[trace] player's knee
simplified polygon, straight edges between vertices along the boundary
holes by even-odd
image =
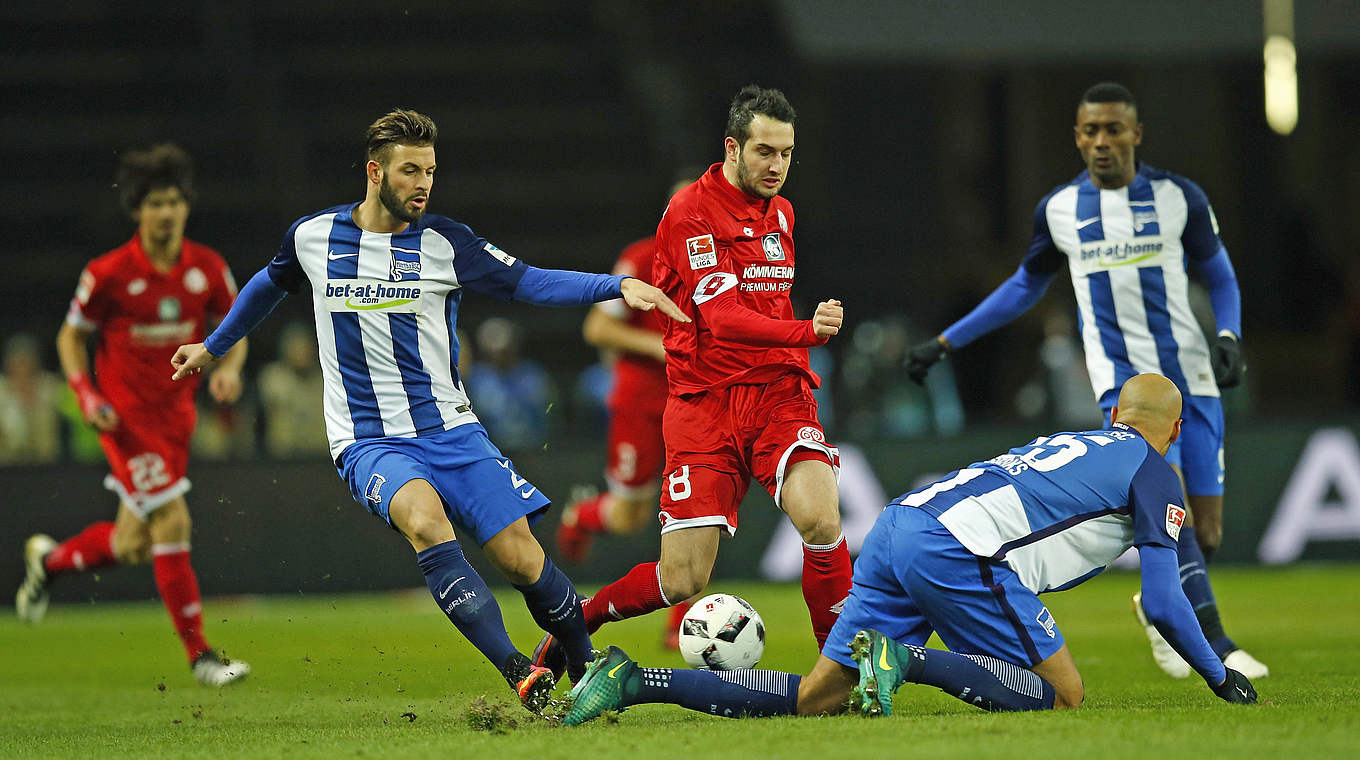
[[[414,511],[406,517],[399,529],[414,545],[428,547],[447,542],[454,538],[451,524],[442,513],[434,514],[418,511]]]
[[[638,532],[643,526],[647,519],[656,514],[656,503],[655,498],[643,499],[619,499],[610,514],[610,526],[613,532],[621,534],[630,534]]]
[[[841,526],[838,514],[826,510],[822,510],[817,513],[811,515],[795,524],[804,542],[814,546],[821,546],[830,544],[838,539],[841,534]]]
[[[689,564],[683,564],[676,566],[661,566],[660,571],[660,578],[662,589],[667,599],[674,603],[690,598],[703,591],[708,585],[710,579],[712,567],[704,568]]]
[[[115,534],[112,545],[114,555],[121,565],[148,564],[152,557],[150,537],[143,531],[127,531]]]

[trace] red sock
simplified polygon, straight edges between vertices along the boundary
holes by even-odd
[[[576,505],[576,524],[578,528],[591,533],[600,533],[606,530],[603,520],[602,511],[602,502],[608,497],[608,493],[603,493],[581,502]]]
[[[153,545],[153,570],[159,592],[177,633],[184,645],[191,663],[209,648],[202,634],[202,610],[196,576],[190,563],[190,553],[186,544]]]
[[[664,599],[657,574],[657,562],[639,564],[617,581],[603,588],[582,605],[588,631],[593,634],[606,622],[636,617],[668,606]]]
[[[693,600],[689,599],[681,602],[669,608],[668,630],[677,632],[685,614],[692,605]]]
[[[834,545],[813,547],[805,543],[803,548],[804,562],[802,577],[803,594],[809,611],[814,635],[820,650],[838,617],[843,603],[850,591],[852,568],[847,545],[843,536]]]
[[[115,524],[110,521],[92,523],[77,535],[62,542],[48,554],[44,563],[47,572],[51,573],[90,570],[109,565],[118,564],[111,545]]]

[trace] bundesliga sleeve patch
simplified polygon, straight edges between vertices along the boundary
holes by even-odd
[[[485,246],[484,250],[489,254],[507,266],[511,266],[516,262],[516,258],[506,253],[494,245],[488,242]]]
[[[709,234],[688,238],[686,244],[691,269],[695,270],[716,265],[716,248],[713,236]]]
[[[1174,504],[1168,503],[1166,515],[1166,528],[1168,533],[1173,539],[1178,541],[1180,532],[1183,525],[1186,513],[1186,510]]]

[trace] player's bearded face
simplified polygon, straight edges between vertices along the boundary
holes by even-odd
[[[1075,140],[1079,151],[1095,184],[1100,187],[1112,189],[1122,187],[1131,182],[1136,174],[1135,147],[1141,143],[1142,131],[1135,108],[1126,103],[1084,103],[1078,108]]]
[[[425,205],[428,195],[427,191],[419,190],[403,194],[393,187],[389,180],[390,175],[385,174],[380,185],[379,198],[384,207],[396,218],[404,222],[411,223],[417,222],[424,213]]]
[[[768,199],[778,194],[787,178],[794,144],[794,125],[757,114],[751,121],[749,138],[740,146],[730,146],[729,150],[735,152],[736,184],[744,192],[754,197]]]

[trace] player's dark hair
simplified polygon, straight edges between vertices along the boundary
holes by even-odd
[[[437,127],[431,118],[414,110],[398,108],[374,121],[367,129],[367,159],[376,161],[385,165],[392,146],[397,145],[425,146],[434,144],[437,139]]]
[[[762,88],[752,83],[742,88],[732,100],[724,136],[733,138],[742,146],[750,136],[750,124],[755,115],[759,114],[777,121],[794,124],[796,119],[796,112],[780,89]]]
[[[1135,97],[1128,88],[1118,82],[1102,82],[1089,87],[1083,94],[1076,109],[1080,110],[1081,105],[1089,103],[1120,103],[1127,104],[1136,114],[1138,107]]]
[[[123,208],[130,214],[140,207],[147,194],[155,190],[175,187],[190,204],[195,200],[193,160],[184,149],[174,143],[162,143],[143,150],[131,150],[123,153],[116,174],[115,182]]]

